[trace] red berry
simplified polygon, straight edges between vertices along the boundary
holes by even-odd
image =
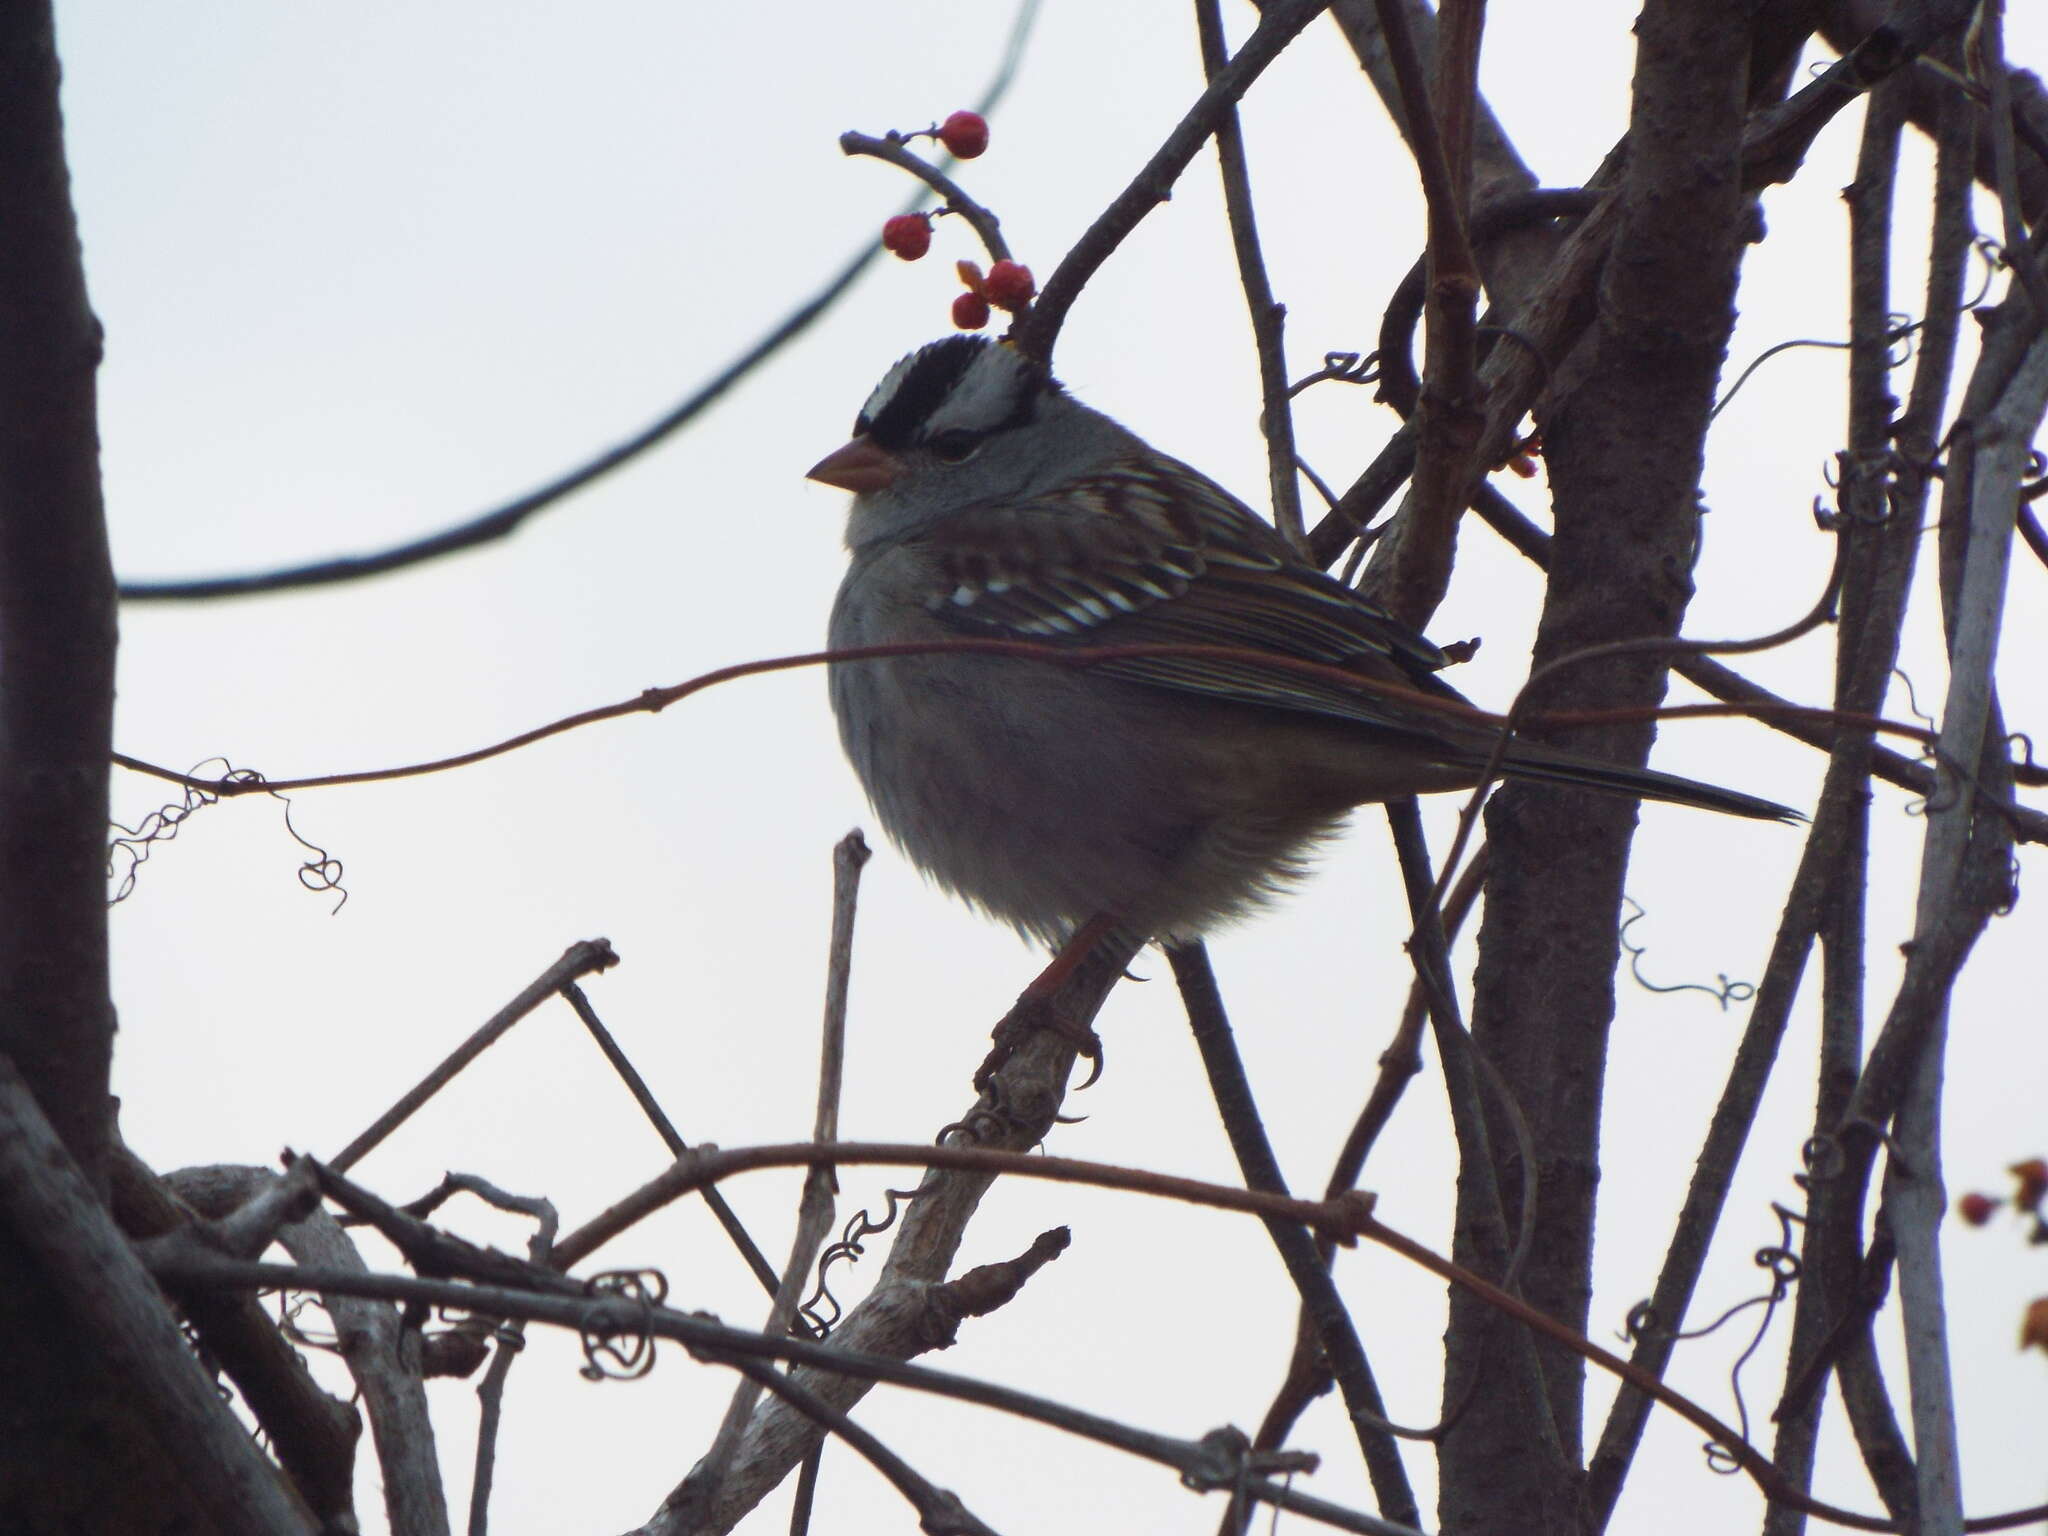
[[[1988,1223],[2002,1202],[1988,1195],[1978,1192],[1969,1192],[1962,1195],[1956,1202],[1957,1212],[1962,1221],[1971,1226],[1980,1227]]]
[[[1036,292],[1034,279],[1028,267],[1005,258],[992,264],[983,287],[983,292],[990,303],[1002,309],[1016,311],[1027,305]]]
[[[884,247],[903,260],[914,261],[926,254],[931,242],[931,229],[929,217],[923,214],[904,214],[887,219],[883,227],[882,240]]]
[[[986,120],[977,113],[962,110],[952,113],[937,131],[937,136],[951,154],[963,160],[977,157],[983,153],[988,144],[989,132]]]
[[[958,329],[971,331],[985,328],[990,318],[990,308],[988,302],[978,294],[964,291],[954,299],[951,311],[952,321]]]

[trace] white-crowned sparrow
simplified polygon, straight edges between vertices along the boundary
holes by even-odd
[[[835,663],[829,687],[844,746],[888,834],[935,881],[1029,935],[1056,942],[1104,914],[1136,939],[1188,940],[1254,906],[1302,872],[1306,854],[1358,804],[1475,785],[1499,738],[1486,726],[1259,662],[1259,654],[1330,664],[1444,700],[1463,700],[1434,675],[1445,655],[1358,594],[1300,559],[1268,525],[1211,480],[1071,397],[1043,368],[1008,345],[958,334],[899,360],[865,403],[850,441],[809,470],[810,478],[854,492],[845,538],[852,557],[829,623],[832,648],[993,636],[1065,647],[1190,643],[1237,647],[1245,658],[1122,658],[1083,669],[977,653]],[[1763,819],[1793,816],[1777,803],[1670,775],[1625,767],[1514,739],[1500,767],[1508,775],[1630,794]]]

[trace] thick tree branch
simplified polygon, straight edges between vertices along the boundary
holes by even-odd
[[[1582,343],[1578,382],[1543,423],[1557,520],[1535,666],[1609,640],[1678,634],[1687,602],[1705,429],[1732,319],[1744,200],[1742,153],[1750,40],[1744,17],[1655,0],[1642,11],[1627,163],[1619,191],[1581,225],[1565,248],[1602,256],[1596,327]],[[1522,1279],[1528,1300],[1547,1315],[1583,1329],[1588,1302],[1599,1126],[1622,887],[1636,814],[1634,805],[1510,786],[1493,798],[1486,823],[1493,852],[1473,1004],[1473,1038],[1517,1089],[1538,1151],[1536,1240]],[[1483,1391],[1444,1441],[1442,1524],[1451,1531],[1494,1529],[1519,1517],[1562,1530],[1576,1508],[1584,1374],[1577,1358],[1540,1344],[1551,1415],[1563,1440],[1564,1470],[1552,1469],[1523,1418]],[[1662,697],[1666,661],[1636,654],[1572,669],[1541,686],[1540,705],[1649,707]],[[1454,1297],[1445,1392],[1464,1379],[1490,1323],[1485,1308]],[[1564,739],[1620,762],[1642,762],[1651,739],[1644,729],[1614,726]],[[1505,1133],[1493,1138],[1503,1191],[1520,1187],[1524,1172]],[[1458,1257],[1468,1250],[1466,1203],[1461,1197]],[[1520,346],[1495,353],[1525,363]]]
[[[178,1491],[225,1536],[313,1536],[316,1523],[220,1399],[187,1345],[166,1299],[102,1205],[92,1185],[39,1108],[27,1082],[6,1057],[0,1055],[0,1214],[17,1252],[61,1296],[67,1337],[79,1339],[96,1369],[113,1373],[157,1437],[177,1447]],[[54,1505],[20,1507],[21,1483],[14,1482],[0,1501],[0,1511],[16,1529],[35,1529]]]
[[[401,1321],[400,1310],[389,1302],[332,1289],[319,1293],[320,1305],[334,1323],[338,1354],[358,1388],[371,1428],[386,1514],[393,1536],[447,1536],[451,1528],[422,1374],[420,1330]],[[218,1165],[180,1170],[168,1177],[172,1191],[203,1214],[222,1217],[277,1182],[278,1175],[266,1169]],[[370,1272],[350,1236],[324,1208],[280,1231],[279,1241],[298,1263],[342,1275],[367,1277]]]
[[[107,977],[105,850],[116,629],[112,582],[99,481],[95,383],[102,338],[87,300],[59,117],[57,63],[46,4],[7,6],[0,26],[0,231],[0,530],[0,652],[6,668],[0,695],[0,912],[0,1052],[12,1057],[52,1124],[95,1187],[103,1189],[110,1134],[107,1090],[113,1022]]]
[[[353,1475],[362,1422],[354,1407],[327,1394],[311,1376],[305,1363],[255,1297],[204,1292],[178,1298],[180,1308],[209,1353],[235,1385],[309,1509],[323,1522],[354,1521]],[[112,1166],[112,1213],[130,1239],[154,1238],[193,1222],[198,1214],[125,1147],[117,1147]],[[275,1175],[262,1174],[264,1184],[276,1184]]]

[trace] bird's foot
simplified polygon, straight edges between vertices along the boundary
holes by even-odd
[[[994,1075],[1030,1037],[1043,1031],[1071,1044],[1078,1055],[1091,1061],[1091,1071],[1078,1088],[1090,1087],[1100,1076],[1104,1061],[1102,1040],[1090,1025],[1069,1018],[1060,1010],[1058,993],[1042,991],[1035,985],[1025,990],[993,1030],[993,1046],[972,1080],[977,1091],[989,1093]]]

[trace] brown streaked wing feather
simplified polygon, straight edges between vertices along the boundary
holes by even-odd
[[[1058,642],[1099,644],[1186,643],[1228,646],[1345,667],[1377,679],[1456,696],[1430,675],[1445,662],[1441,652],[1356,593],[1295,558],[1276,533],[1241,503],[1189,466],[1164,459],[1130,459],[1072,483],[1054,497],[964,509],[923,537],[946,583],[928,602],[937,616],[965,630]],[[1103,663],[1102,672],[1174,690],[1429,733],[1429,719],[1392,701],[1259,664],[1255,659],[1153,658]]]

